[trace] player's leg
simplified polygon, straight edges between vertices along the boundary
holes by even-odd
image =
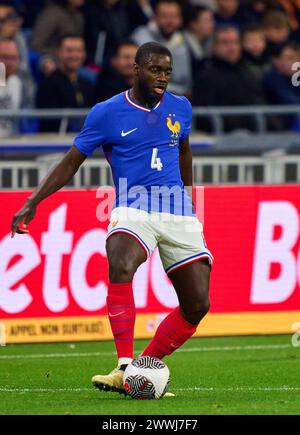
[[[95,386],[102,390],[123,392],[123,374],[126,367],[133,359],[134,336],[135,312],[135,308],[132,285],[133,277],[139,265],[147,259],[147,255],[139,242],[134,238],[127,234],[116,232],[107,239],[106,248],[109,267],[109,281],[107,299],[107,309],[118,357],[118,366],[108,375],[97,375],[93,377],[92,381]]]
[[[209,309],[209,298],[208,294],[209,290],[210,268],[213,261],[213,257],[207,247],[203,234],[203,229],[202,225],[196,217],[181,217],[169,216],[169,222],[166,224],[162,221],[159,227],[160,236],[159,249],[160,255],[164,268],[172,282],[178,296],[179,306],[170,313],[160,324],[152,340],[143,353],[143,355],[149,355],[161,358],[172,353],[194,334],[201,319],[205,316]]]
[[[191,324],[198,325],[202,319],[208,312],[210,307],[209,294],[209,287],[211,267],[208,260],[204,259],[184,266],[175,270],[174,272],[168,275],[174,287],[178,297],[179,302],[180,312],[185,320]]]
[[[132,283],[133,277],[138,267],[147,259],[147,255],[139,242],[128,234],[116,233],[108,238],[106,247],[109,266],[109,280],[107,300],[107,306],[108,314],[118,356],[118,366],[130,363],[133,358],[133,341],[135,317],[135,307]]]
[[[200,260],[183,266],[173,271],[169,276],[178,296],[179,302],[179,306],[170,313],[160,324],[153,338],[147,347],[143,352],[143,355],[155,356],[160,359],[172,353],[186,342],[195,332],[202,318],[207,314],[210,305],[209,300],[209,288],[210,266],[206,260]]]

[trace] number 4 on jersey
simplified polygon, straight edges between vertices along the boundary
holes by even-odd
[[[163,166],[163,165],[160,158],[157,157],[158,152],[158,148],[153,148],[151,163],[151,168],[154,169],[158,169],[156,170],[161,171]]]

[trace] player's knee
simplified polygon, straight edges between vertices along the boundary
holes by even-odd
[[[209,296],[202,296],[200,297],[199,297],[188,305],[182,308],[185,315],[186,320],[193,324],[196,324],[200,322],[203,317],[207,314],[210,308],[210,301],[208,297]]]
[[[129,258],[123,257],[120,255],[116,255],[109,258],[109,274],[110,282],[127,282],[131,281],[136,270],[135,263]]]
[[[206,297],[202,298],[196,305],[197,312],[202,316],[201,318],[207,314],[210,308],[210,301],[207,295]]]

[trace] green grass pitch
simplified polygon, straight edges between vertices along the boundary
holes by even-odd
[[[90,379],[94,374],[107,373],[115,367],[116,362],[113,342],[15,345],[0,347],[0,414],[166,414],[300,414],[300,347],[292,347],[291,336],[258,336],[254,337],[193,338],[171,356],[165,359],[171,371],[171,382],[169,391],[175,393],[176,397],[149,401],[136,401],[112,392],[107,393],[98,391],[91,386]],[[147,341],[137,340],[136,345],[137,352],[142,350]]]

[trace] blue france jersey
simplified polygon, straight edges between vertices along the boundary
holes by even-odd
[[[81,131],[75,139],[74,143],[81,153],[87,156],[91,155],[96,148],[102,146],[105,156],[111,167],[116,190],[116,197],[115,206],[135,207],[150,212],[152,211],[194,216],[190,198],[185,190],[181,177],[179,163],[179,143],[189,135],[191,125],[192,109],[190,102],[184,97],[166,92],[160,102],[152,110],[139,106],[130,99],[129,90],[94,106],[89,113]]]

